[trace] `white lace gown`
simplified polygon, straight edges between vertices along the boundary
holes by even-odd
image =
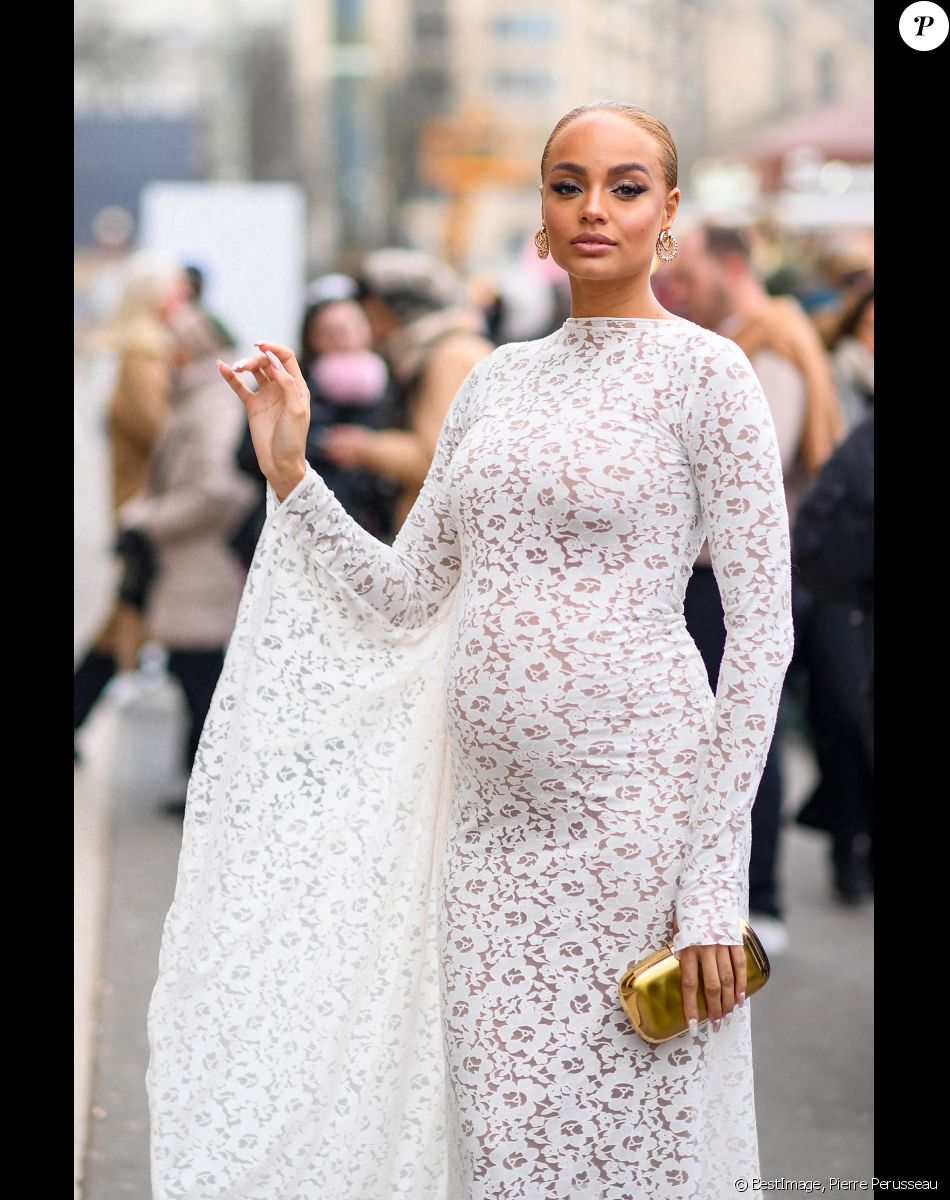
[[[744,354],[731,342],[686,320],[572,318],[547,339],[501,347],[473,370],[451,405],[422,494],[391,548],[356,527],[312,469],[280,506],[269,490],[269,514],[192,775],[176,893],[166,924],[149,1017],[153,1200],[716,1200],[735,1196],[734,1179],[758,1175],[750,1032],[751,1000],[722,1025],[651,1047],[635,1035],[618,1003],[616,983],[628,964],[667,941],[677,915],[676,945],[739,942],[739,917],[746,915],[750,817],[792,648],[789,531],[776,435],[767,403]],[[707,534],[724,605],[728,636],[715,698],[683,617],[683,597],[697,551]]]

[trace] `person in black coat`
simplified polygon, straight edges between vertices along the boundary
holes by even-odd
[[[371,429],[385,429],[393,423],[394,387],[383,359],[369,350],[370,327],[360,305],[351,295],[333,288],[327,296],[315,296],[305,311],[301,336],[302,350],[300,361],[311,397],[311,418],[305,456],[351,517],[376,538],[389,544],[394,536],[393,513],[399,486],[396,480],[363,469],[338,466],[324,451],[326,434],[337,426],[360,426]],[[265,488],[248,426],[235,458],[240,469],[261,483],[260,501],[231,540],[231,546],[248,568],[266,518]],[[355,296],[356,282],[348,281]],[[346,277],[332,276],[334,283]]]
[[[841,657],[821,654],[821,639],[837,639],[840,648],[843,624],[860,626],[863,636],[849,641],[856,647],[852,662],[843,671],[839,663],[820,687],[810,689],[810,703],[832,704],[836,719],[862,743],[867,776],[853,782],[854,804],[849,811],[839,803],[832,806],[819,786],[795,818],[801,824],[832,833],[832,859],[837,893],[842,900],[855,901],[872,890],[873,854],[873,814],[871,778],[873,771],[874,453],[873,413],[860,421],[829,458],[800,503],[793,530],[793,558],[803,584],[825,603],[830,621],[809,623],[808,636],[815,644],[808,648],[810,663],[838,661]]]

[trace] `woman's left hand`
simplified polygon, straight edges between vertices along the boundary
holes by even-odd
[[[743,945],[711,945],[691,945],[677,952],[682,974],[684,1012],[688,1022],[698,1021],[697,995],[700,978],[705,992],[707,1012],[714,1032],[718,1032],[722,1018],[732,1012],[737,1003],[740,1007],[744,1004],[747,984],[745,953]],[[678,932],[678,924],[673,917],[673,936]]]

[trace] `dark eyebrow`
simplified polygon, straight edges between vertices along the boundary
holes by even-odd
[[[636,162],[629,162],[618,165],[612,168],[608,171],[608,175],[622,174],[637,171],[643,172],[649,177],[651,177],[649,169],[643,164]]]
[[[628,162],[612,167],[607,174],[611,176],[636,171],[640,171],[652,178],[649,170],[644,164],[636,162]],[[563,170],[583,176],[588,176],[587,168],[579,164],[568,162],[560,162],[551,166],[551,170]]]

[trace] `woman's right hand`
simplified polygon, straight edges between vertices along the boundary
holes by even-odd
[[[274,343],[254,343],[260,352],[230,366],[219,359],[217,365],[220,373],[245,406],[254,448],[261,469],[281,502],[303,477],[307,469],[306,448],[310,417],[310,394],[292,350]],[[257,384],[257,392],[250,391],[237,376],[243,371],[252,374]]]

